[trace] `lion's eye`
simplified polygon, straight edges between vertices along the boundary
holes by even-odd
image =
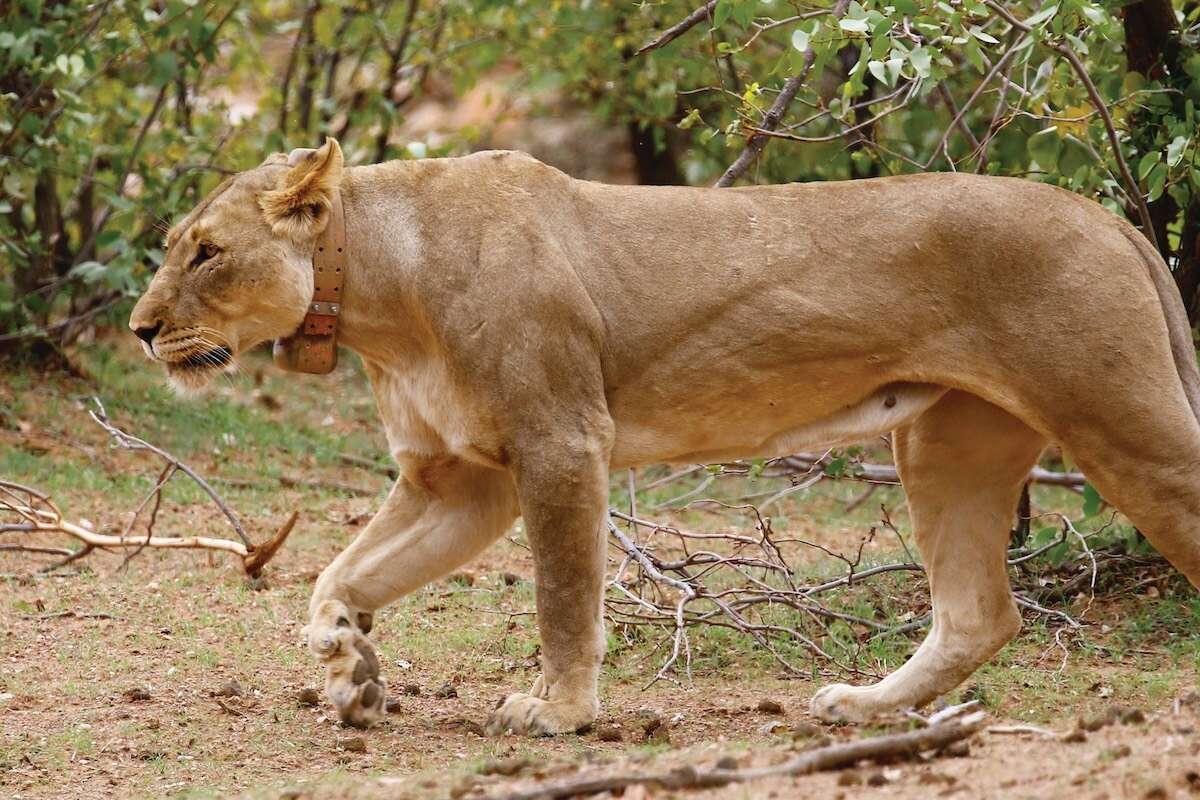
[[[191,264],[192,268],[198,267],[206,261],[218,255],[220,251],[219,248],[211,243],[201,243],[195,256]]]

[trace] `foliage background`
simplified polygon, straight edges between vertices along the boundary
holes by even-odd
[[[927,170],[970,170],[1051,182],[1089,196],[1138,222],[1140,196],[1194,321],[1197,315],[1200,170],[1196,106],[1200,99],[1200,3],[1184,0],[1149,0],[1130,4],[1019,0],[855,0],[850,3],[712,0],[700,9],[702,19],[676,40],[639,55],[638,48],[698,9],[689,2],[561,2],[309,0],[305,3],[175,0],[15,1],[0,13],[0,349],[28,351],[30,342],[61,348],[98,323],[116,323],[162,257],[162,230],[229,171],[250,167],[270,152],[339,137],[351,163],[459,153],[489,144],[485,129],[473,123],[420,139],[410,128],[410,115],[438,91],[450,103],[484,82],[527,99],[522,125],[580,110],[625,140],[636,181],[710,184],[736,159],[753,131],[772,127],[768,113],[790,76],[800,84],[765,149],[740,180],[762,182],[846,179]],[[1118,136],[1116,148],[1085,81],[1065,53],[1077,56]]]

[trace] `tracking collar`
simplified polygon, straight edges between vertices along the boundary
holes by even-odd
[[[328,374],[337,365],[337,327],[342,308],[342,288],[347,267],[346,238],[344,210],[340,192],[335,191],[331,200],[329,221],[317,241],[312,258],[314,285],[313,296],[302,324],[293,335],[274,341],[273,360],[278,367],[290,371],[314,374]]]

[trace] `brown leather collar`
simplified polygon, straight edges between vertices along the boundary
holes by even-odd
[[[337,327],[342,308],[342,288],[347,266],[345,217],[340,192],[335,192],[331,204],[329,222],[317,241],[312,259],[314,275],[314,293],[304,320],[297,332],[286,338],[275,340],[272,357],[276,365],[285,370],[315,374],[327,374],[335,368],[337,361]]]

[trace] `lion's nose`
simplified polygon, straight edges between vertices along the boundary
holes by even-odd
[[[133,330],[135,334],[148,345],[151,344],[153,339],[162,328],[162,323],[158,322],[152,327],[139,327]]]

